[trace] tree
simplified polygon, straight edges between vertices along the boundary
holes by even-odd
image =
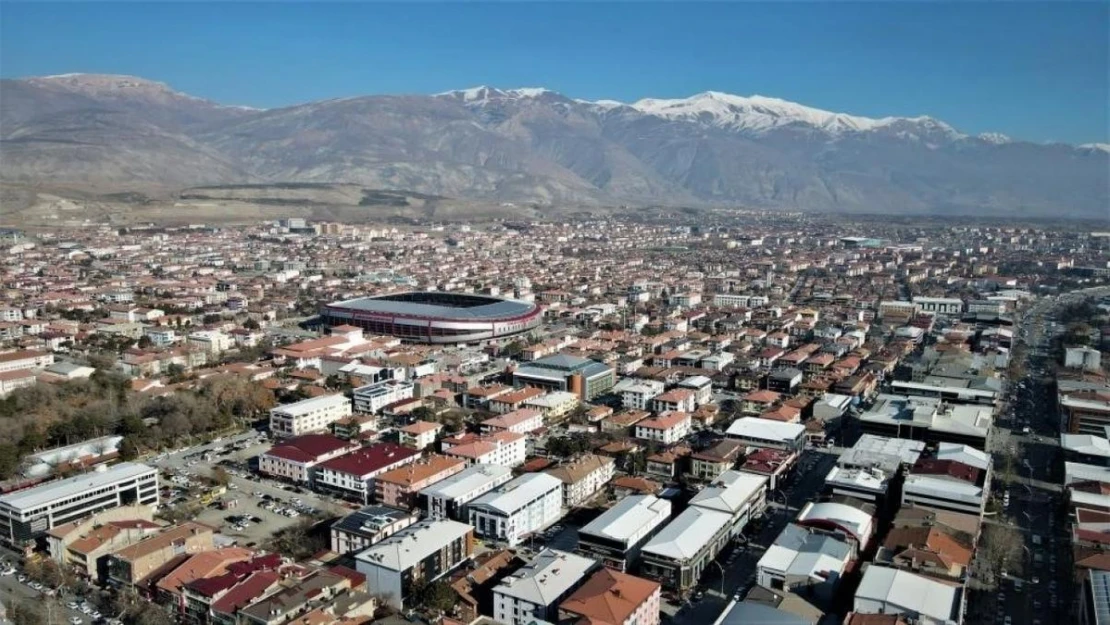
[[[7,479],[13,475],[19,467],[22,457],[18,446],[9,442],[0,443],[0,479]]]
[[[47,625],[46,616],[44,612],[37,603],[26,601],[15,601],[9,605],[8,615],[11,621],[15,625]]]
[[[136,346],[141,349],[150,349],[153,345],[153,341],[149,335],[144,335],[137,340]]]
[[[223,466],[217,466],[212,469],[211,473],[213,481],[218,485],[226,487],[231,481],[229,472]]]
[[[435,411],[426,406],[419,406],[411,411],[410,414],[415,420],[424,421],[434,421],[436,416]]]
[[[242,324],[245,329],[252,330],[258,330],[261,328],[259,322],[253,318],[249,318]]]
[[[525,346],[520,340],[514,340],[503,347],[501,351],[504,356],[511,358],[518,357],[523,351]]]
[[[296,561],[301,561],[329,547],[328,535],[315,531],[313,519],[305,518],[295,525],[280,530],[275,533],[266,541],[265,546],[267,550],[279,553]]]
[[[417,598],[416,604],[420,606],[429,613],[446,613],[453,607],[458,600],[458,596],[448,583],[442,580],[438,580],[429,584],[422,584],[413,591],[413,595]]]

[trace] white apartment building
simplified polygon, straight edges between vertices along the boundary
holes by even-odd
[[[482,433],[486,434],[501,431],[506,431],[519,434],[527,434],[544,427],[544,414],[540,409],[532,407],[525,407],[486,420],[481,423]]]
[[[325,431],[329,425],[352,414],[351,401],[341,393],[311,398],[273,408],[270,412],[270,430],[275,437],[289,437]]]
[[[14,370],[12,371],[0,372],[0,397],[5,397],[16,389],[34,385],[38,382],[38,378],[34,372],[30,370]]]
[[[20,545],[41,535],[54,527],[107,509],[136,504],[158,505],[158,469],[143,464],[133,463],[121,463],[110,467],[103,465],[96,470],[69,478],[45,483],[29,489],[14,492],[0,497],[0,538],[14,545]]]
[[[493,589],[494,609],[493,619],[506,625],[524,625],[533,621],[558,622],[558,605],[585,582],[589,574],[597,565],[596,561],[573,554],[546,548],[529,564],[516,571]]]
[[[676,388],[652,398],[650,406],[650,410],[657,413],[678,412],[693,412],[696,407],[694,391],[686,388]]]
[[[635,437],[645,440],[655,441],[667,446],[681,440],[690,433],[692,426],[692,419],[690,414],[686,412],[672,412],[639,421],[635,425]]]
[[[33,350],[20,350],[0,353],[0,372],[4,372],[27,369],[41,369],[54,364],[54,357],[53,353]]]
[[[914,297],[912,301],[918,308],[921,312],[928,312],[945,315],[957,315],[962,313],[964,308],[964,303],[962,299],[954,298]]]
[[[211,355],[218,355],[231,348],[233,341],[232,337],[219,331],[197,331],[188,335],[187,339],[188,345]]]
[[[649,410],[651,399],[665,391],[665,386],[663,382],[656,380],[624,378],[614,388],[614,393],[620,395],[623,408],[634,410]]]
[[[414,394],[414,386],[411,382],[393,379],[356,388],[353,392],[355,412],[362,414],[377,414],[387,405],[403,400],[412,398]]]
[[[161,347],[165,347],[174,344],[177,340],[176,331],[166,327],[157,326],[146,328],[143,333],[149,338],[154,346]]]
[[[712,402],[712,380],[706,376],[693,376],[682,380],[679,384],[679,388],[691,390],[694,394],[694,401],[695,407],[704,405]]]
[[[552,391],[540,396],[526,400],[522,403],[525,407],[539,410],[546,422],[558,422],[570,414],[580,404],[580,397],[575,393],[564,391]]]
[[[713,297],[713,305],[721,307],[746,308],[750,306],[750,296],[736,293],[716,293]]]
[[[469,465],[480,464],[489,464],[510,467],[519,466],[525,462],[527,451],[527,440],[525,435],[506,431],[501,431],[482,436],[468,435],[453,439],[444,439],[441,443],[442,452],[446,455],[465,458]]]
[[[423,421],[417,421],[409,425],[399,428],[399,442],[404,446],[421,450],[426,448],[434,443],[436,437],[443,427],[442,424]]]
[[[424,501],[426,512],[429,518],[446,518],[465,521],[468,517],[464,508],[468,503],[502,485],[512,479],[512,469],[498,465],[476,464],[465,469],[420,491],[420,498]]]
[[[559,479],[544,473],[526,473],[510,481],[499,488],[477,498],[468,505],[469,522],[475,529],[478,536],[503,541],[512,546],[519,544],[526,535],[538,531],[555,522],[562,516],[563,484]]]
[[[547,473],[559,479],[564,485],[564,494],[563,505],[568,508],[580,505],[588,501],[598,494],[613,479],[615,468],[615,462],[611,457],[587,454],[561,466],[548,470]]]

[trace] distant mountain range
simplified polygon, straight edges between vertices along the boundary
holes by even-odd
[[[632,103],[576,100],[543,88],[505,89],[479,87],[427,96],[371,96],[336,99],[268,110],[223,105],[177,92],[163,84],[129,76],[71,74],[0,82],[0,181],[84,185],[123,190],[142,183],[169,187],[264,182],[346,182],[382,189],[401,189],[439,196],[507,202],[582,204],[734,205],[755,208],[868,212],[1107,217],[1110,213],[1110,145],[1032,144],[997,134],[967,135],[931,117],[869,118],[820,110],[774,98],[707,92],[683,99],[647,99]]]

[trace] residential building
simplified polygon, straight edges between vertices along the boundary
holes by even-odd
[[[540,530],[562,517],[563,484],[559,479],[544,473],[526,473],[473,500],[467,506],[470,524],[474,527],[478,536],[503,541],[512,546],[520,543],[526,535]]]
[[[544,414],[540,409],[532,407],[524,407],[508,413],[487,419],[481,423],[481,431],[485,434],[500,431],[506,431],[518,434],[527,434],[544,427]]]
[[[696,406],[696,396],[693,390],[685,388],[676,388],[654,397],[651,401],[650,410],[657,413],[674,412],[682,412],[689,413],[693,412]]]
[[[464,506],[478,497],[508,482],[512,477],[512,470],[506,466],[487,464],[473,464],[462,471],[421,490],[419,495],[424,504],[424,508],[429,518],[447,518],[455,520],[465,521],[469,519]]]
[[[153,522],[154,506],[138,504],[105,510],[79,520],[55,526],[45,534],[50,557],[65,569],[75,571],[84,578],[96,581],[106,578],[106,556],[114,550],[162,530],[162,526]]]
[[[467,464],[465,459],[432,454],[424,458],[378,475],[374,480],[375,498],[378,503],[403,509],[413,509],[416,505],[416,496],[419,491],[427,487],[464,470]]]
[[[25,369],[40,370],[46,368],[54,363],[54,356],[52,352],[48,352],[32,350],[18,350],[0,353],[0,373]]]
[[[1096,349],[1085,346],[1079,347],[1069,347],[1065,349],[1065,367],[1069,368],[1080,369],[1087,371],[1097,372],[1101,370],[1101,353]]]
[[[145,538],[116,551],[107,557],[107,582],[115,586],[134,586],[161,567],[183,554],[193,554],[213,549],[213,528],[196,522],[187,521],[182,524],[165,528],[162,532]]]
[[[219,331],[199,331],[188,334],[187,339],[188,346],[213,356],[216,356],[230,349],[233,343],[232,337]]]
[[[689,475],[694,479],[704,481],[713,481],[725,471],[733,468],[744,451],[744,444],[738,441],[725,439],[718,442],[704,451],[692,453],[691,457]]]
[[[478,436],[471,434],[441,440],[442,454],[463,458],[471,465],[480,464],[490,464],[516,468],[525,462],[527,451],[527,439],[524,435],[506,431],[498,431],[488,435]]]
[[[365,576],[369,592],[382,596],[387,604],[398,610],[403,609],[414,588],[441,578],[470,558],[473,552],[473,528],[466,524],[444,519],[422,521],[406,528],[356,554],[355,559],[357,571]]]
[[[875,562],[936,578],[944,578],[958,582],[964,580],[970,566],[974,551],[972,547],[961,542],[954,533],[941,525],[922,527],[895,527],[890,530],[875,558]]]
[[[419,450],[424,450],[435,442],[435,438],[443,428],[443,424],[423,421],[417,421],[398,429],[400,444],[406,447]]]
[[[345,440],[326,434],[307,434],[288,439],[274,446],[269,450],[260,454],[258,462],[259,472],[269,476],[303,484],[312,484],[315,467],[321,463],[346,454],[360,448],[358,443]]]
[[[637,421],[634,427],[636,438],[657,442],[665,445],[669,445],[679,442],[691,432],[692,420],[690,413],[686,412],[671,412]]]
[[[776,449],[761,449],[745,457],[743,464],[739,467],[740,471],[764,476],[769,479],[768,488],[771,492],[777,489],[792,467],[797,463],[798,453]]]
[[[589,401],[609,391],[615,385],[615,370],[610,366],[594,361],[564,354],[557,354],[528,362],[513,372],[513,384],[518,387],[529,386],[550,390],[567,391],[574,393],[583,401]]]
[[[386,406],[402,400],[414,398],[414,385],[409,381],[394,379],[389,379],[384,381],[370,384],[356,388],[353,392],[354,411],[363,414],[378,414]]]
[[[500,394],[490,399],[487,404],[489,411],[501,415],[509,413],[525,407],[527,401],[541,397],[547,392],[544,389],[535,387],[527,387]]]
[[[111,467],[99,466],[96,470],[69,478],[45,483],[34,487],[0,496],[0,538],[13,545],[22,545],[55,527],[107,509],[136,504],[157,506],[159,499],[157,468],[137,463],[121,463]]]
[[[713,387],[711,378],[705,376],[699,375],[686,378],[679,382],[679,388],[689,390],[694,393],[694,402],[696,408],[712,402]]]
[[[568,508],[579,506],[591,500],[604,490],[605,486],[613,478],[615,467],[615,461],[610,457],[587,454],[547,471],[547,473],[559,479],[563,484],[563,505]]]
[[[591,575],[588,580],[559,605],[560,622],[569,619],[593,625],[659,625],[661,618],[660,602],[661,588],[658,583],[604,568]]]
[[[504,579],[493,590],[494,603],[493,618],[504,625],[525,625],[536,620],[550,622],[558,621],[558,608],[574,591],[584,584],[588,575],[598,566],[594,561],[574,554],[545,548],[527,565]]]
[[[564,391],[553,391],[526,400],[522,403],[525,409],[529,408],[541,411],[545,423],[559,423],[566,419],[582,402],[578,394]]]
[[[270,412],[270,429],[274,436],[281,438],[300,436],[305,434],[326,432],[331,424],[352,414],[351,400],[341,394],[315,397],[275,407]]]
[[[367,504],[373,491],[372,482],[375,477],[388,471],[416,461],[422,456],[422,452],[390,443],[378,443],[321,463],[316,468],[315,487],[319,490],[329,492],[341,497]]]
[[[650,409],[651,400],[665,391],[665,386],[663,382],[657,380],[634,378],[625,378],[616,384],[613,391],[622,398],[622,407],[627,410],[645,411]]]
[[[6,397],[12,392],[18,389],[35,385],[38,381],[38,377],[33,370],[24,369],[0,372],[0,398]]]
[[[632,570],[639,562],[641,549],[670,519],[672,512],[672,502],[650,495],[631,495],[625,497],[578,531],[578,552],[601,562],[604,566],[620,571]]]
[[[369,505],[334,522],[331,527],[330,536],[331,551],[341,555],[363,550],[391,536],[417,522],[419,516],[415,513],[381,505]]]
[[[691,505],[650,539],[641,550],[642,558],[641,575],[660,582],[664,587],[684,595],[697,584],[703,572],[717,556],[731,537],[732,516],[726,513]]]

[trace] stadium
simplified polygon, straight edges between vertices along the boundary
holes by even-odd
[[[542,309],[535,304],[491,296],[442,292],[409,292],[404,293],[352,299],[326,305],[321,312],[324,322],[330,325],[349,324],[361,328],[368,334],[390,335],[409,341],[442,344],[473,343],[498,339],[522,333],[538,326],[542,320]]]

